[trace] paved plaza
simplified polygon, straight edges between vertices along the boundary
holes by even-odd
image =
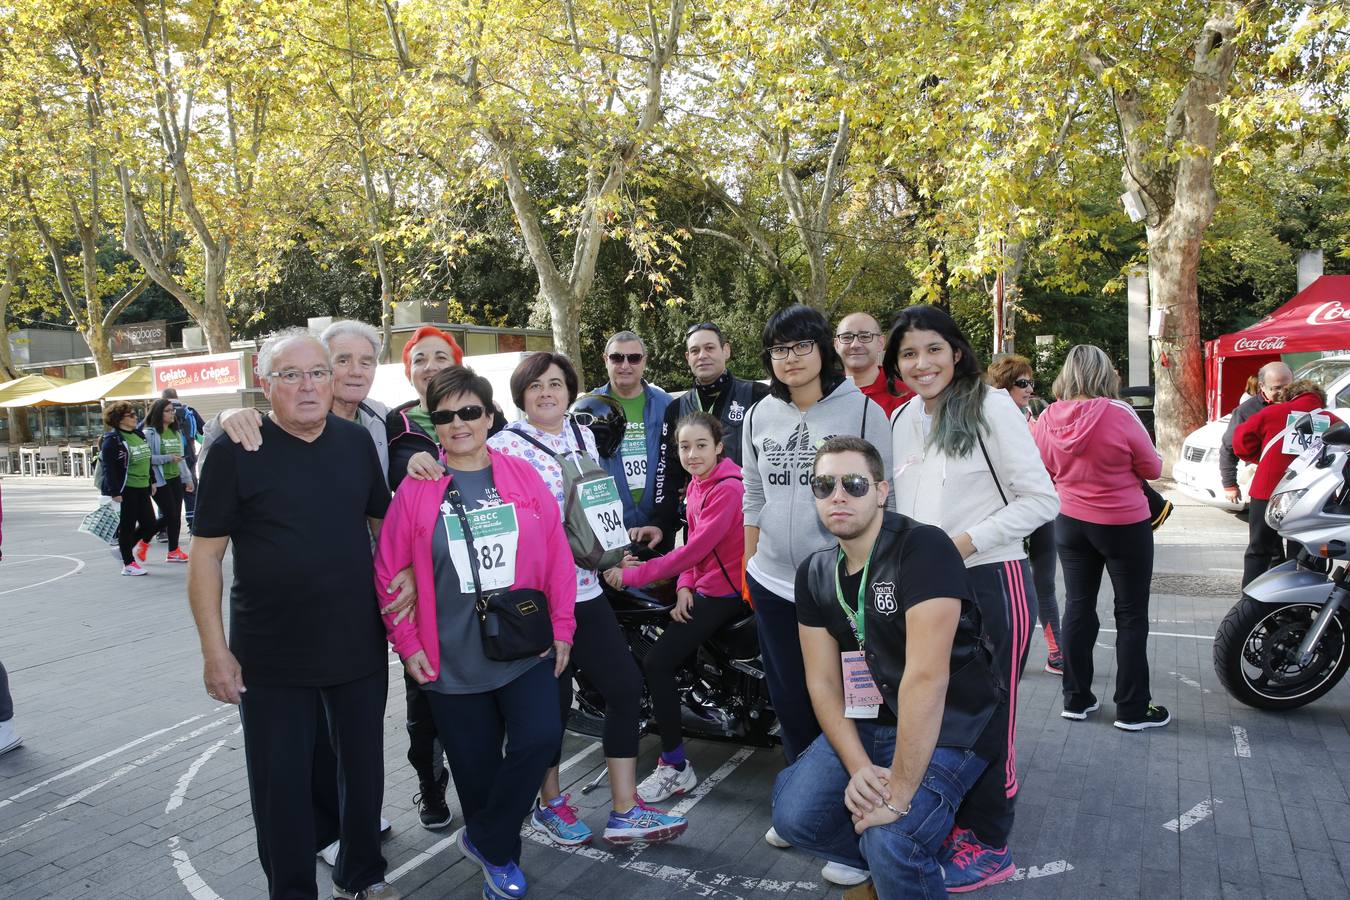
[[[24,747],[0,758],[0,898],[260,898],[266,893],[255,850],[237,712],[209,700],[202,689],[199,647],[185,598],[185,567],[165,564],[163,544],[153,547],[148,578],[123,578],[105,546],[74,529],[97,497],[88,479],[8,477],[4,482],[4,560],[0,564],[0,657],[9,671]],[[1037,632],[1021,695],[1018,760],[1022,788],[1013,843],[1018,876],[974,895],[992,898],[1325,898],[1350,896],[1350,687],[1343,685],[1312,707],[1289,714],[1262,713],[1233,702],[1217,683],[1211,664],[1212,634],[1237,593],[1246,525],[1228,514],[1182,502],[1158,536],[1150,646],[1153,698],[1173,711],[1173,725],[1137,734],[1112,728],[1113,633],[1101,634],[1096,689],[1106,703],[1087,723],[1060,718],[1059,679],[1042,671],[1046,646]],[[700,897],[751,900],[840,896],[820,879],[820,861],[763,843],[778,753],[695,741],[688,748],[702,781],[677,807],[689,815],[690,831],[672,844],[620,849],[603,844],[570,852],[527,838],[522,863],[537,898],[615,898]],[[418,784],[406,761],[401,670],[392,656],[385,728],[386,784],[384,813],[394,828],[384,847],[392,881],[410,898],[477,898],[482,878],[448,843],[451,832],[424,831],[411,800]],[[592,828],[603,826],[607,786],[582,797],[580,791],[604,766],[597,743],[569,734],[564,742],[564,778]],[[654,766],[658,745],[650,736],[641,744],[640,775]],[[321,898],[329,885],[329,869],[317,862]],[[1108,586],[1100,607],[1109,621]]]

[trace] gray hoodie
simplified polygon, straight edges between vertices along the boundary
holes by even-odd
[[[757,582],[785,599],[793,600],[797,567],[813,553],[836,542],[819,520],[809,483],[810,474],[817,448],[827,438],[844,435],[861,436],[876,446],[883,460],[883,472],[891,472],[892,450],[886,415],[880,406],[866,397],[848,378],[804,413],[793,404],[768,395],[751,407],[743,431],[744,523],[760,529],[757,549],[746,570]]]

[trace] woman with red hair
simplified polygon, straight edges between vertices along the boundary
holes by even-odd
[[[462,364],[463,352],[453,336],[433,325],[423,325],[416,330],[404,348],[402,356],[406,376],[420,399],[403,404],[390,412],[386,420],[389,454],[389,487],[394,491],[408,472],[409,462],[418,453],[429,453],[433,460],[439,456],[440,449],[426,404],[427,385],[436,374],[449,367]]]

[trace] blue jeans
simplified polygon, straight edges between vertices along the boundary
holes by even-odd
[[[905,816],[888,825],[871,827],[860,837],[855,833],[850,813],[844,803],[844,793],[851,777],[823,734],[789,767],[778,775],[774,788],[772,822],[779,835],[798,849],[832,861],[870,870],[879,898],[887,900],[902,898],[946,899],[942,868],[936,859],[942,843],[952,829],[957,808],[988,764],[969,750],[946,747],[935,748],[927,770]],[[873,763],[889,768],[893,760],[896,728],[858,720],[855,724],[861,741]]]

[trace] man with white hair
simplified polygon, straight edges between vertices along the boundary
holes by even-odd
[[[1292,382],[1293,374],[1289,366],[1281,361],[1264,364],[1258,372],[1258,388],[1256,393],[1243,402],[1233,411],[1219,450],[1219,462],[1221,481],[1227,500],[1231,503],[1241,503],[1242,499],[1236,476],[1238,459],[1233,447],[1233,438],[1238,426],[1273,402],[1277,391]]]
[[[387,650],[374,584],[370,537],[378,534],[390,498],[375,448],[364,429],[331,413],[334,371],[326,347],[304,329],[288,329],[271,336],[258,351],[258,372],[272,411],[261,421],[259,449],[251,453],[233,442],[218,442],[203,464],[188,593],[203,652],[205,688],[212,699],[240,705],[249,785],[259,853],[272,898],[317,897],[313,857],[317,839],[312,793],[314,753],[321,741],[331,740],[337,752],[341,846],[333,873],[333,897],[342,900],[374,900],[400,897],[384,880],[387,865],[380,852],[379,819],[383,796],[383,718],[387,694]],[[233,542],[230,635],[227,643],[221,612],[223,554]]]

